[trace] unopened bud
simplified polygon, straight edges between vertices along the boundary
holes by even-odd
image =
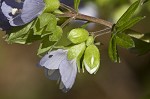
[[[100,63],[100,53],[98,48],[93,44],[91,45],[90,45],[86,48],[84,56],[83,62],[87,71],[91,74],[96,73],[97,69],[98,70]]]
[[[45,4],[46,4],[44,12],[52,12],[58,9],[60,5],[60,1],[58,0],[44,0]]]
[[[81,43],[87,40],[89,36],[89,35],[88,31],[82,28],[78,28],[71,30],[68,36],[68,38],[72,43],[76,44]]]

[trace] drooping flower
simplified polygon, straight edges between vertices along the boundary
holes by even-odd
[[[0,3],[0,28],[4,29],[4,30],[11,26],[20,26],[26,24],[30,22],[39,15],[41,14],[45,6],[45,2],[44,4],[43,0],[1,0]]]
[[[70,89],[71,89],[74,83],[76,77],[77,71],[77,67],[81,68],[80,67],[80,60],[84,52],[85,48],[85,43],[80,43],[82,44],[75,45],[70,48],[66,50],[62,49],[59,49],[55,51],[52,51],[45,55],[41,60],[39,64],[41,65],[39,66],[45,67],[46,75],[49,79],[53,80],[57,80],[59,81],[60,79],[60,87],[58,88],[62,89],[62,91],[66,92]]]
[[[74,83],[76,77],[77,71],[77,65],[75,60],[71,60],[71,61],[67,59],[67,52],[68,52],[67,50],[59,49],[55,51],[52,51],[47,54],[42,58],[40,62],[40,66],[46,67],[45,68],[46,74],[49,79],[53,80],[57,80],[59,81],[60,79],[60,84],[59,88],[63,90],[62,91],[66,92],[70,89],[71,89]]]

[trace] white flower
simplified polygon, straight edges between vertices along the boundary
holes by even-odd
[[[58,50],[52,51],[45,55],[41,60],[39,64],[41,65],[39,66],[45,67],[46,74],[49,79],[54,80],[60,81],[60,87],[58,88],[62,89],[65,93],[66,92],[70,89],[71,89],[74,83],[76,77],[77,71],[77,64],[75,59],[71,60],[68,60],[67,55],[68,50],[67,52],[67,50],[59,49]]]

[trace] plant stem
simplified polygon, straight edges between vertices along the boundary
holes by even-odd
[[[77,19],[81,20],[88,21],[96,23],[101,24],[110,28],[112,28],[113,25],[114,24],[110,22],[102,19],[97,18],[90,16],[79,13],[67,12],[63,14],[58,14],[57,17],[75,17]]]
[[[72,17],[68,19],[61,25],[61,28],[63,28],[69,23],[75,19]]]
[[[95,36],[94,39],[100,36],[105,35],[111,33],[111,31],[107,31],[107,32],[102,33]]]
[[[62,3],[61,2],[60,7],[61,7],[71,12],[77,13],[76,10],[75,10],[69,6],[66,5]]]

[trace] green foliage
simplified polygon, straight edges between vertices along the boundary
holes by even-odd
[[[28,24],[27,25],[18,27],[14,27],[10,32],[10,34],[6,39],[7,42],[10,43],[14,43],[25,44],[26,40],[28,35],[27,35],[31,27],[34,22],[32,22]]]
[[[39,42],[40,44],[37,53],[37,55],[42,56],[49,51],[56,49],[64,49],[68,50],[68,60],[72,60],[75,59],[77,63],[78,67],[78,69],[79,73],[81,68],[80,64],[82,63],[82,69],[84,72],[84,67],[91,74],[95,73],[98,69],[100,64],[100,52],[96,46],[96,42],[94,37],[98,36],[89,32],[85,29],[90,22],[95,18],[86,15],[87,21],[85,24],[78,28],[72,29],[67,30],[69,31],[64,31],[64,26],[61,24],[64,23],[67,25],[70,21],[63,21],[68,19],[68,17],[74,19],[75,15],[79,16],[81,17],[79,13],[78,14],[78,9],[80,2],[80,0],[74,0],[74,7],[75,11],[71,8],[72,9],[68,11],[74,11],[72,12],[68,12],[66,18],[62,18],[58,17],[60,13],[63,16],[66,12],[63,12],[63,10],[65,11],[70,8],[69,7],[65,8],[61,9],[57,9],[61,6],[59,0],[44,0],[46,4],[45,9],[41,15],[40,15],[31,22],[23,26],[15,27],[14,26],[10,32],[9,30],[7,34],[6,41],[9,43],[30,44],[34,42],[35,41],[41,41]],[[135,12],[140,5],[141,1],[139,0],[138,0],[130,6],[127,10],[121,17],[114,25],[111,30],[111,36],[108,47],[108,54],[110,58],[113,62],[120,62],[120,58],[118,52],[118,47],[122,47],[138,53],[142,54],[146,53],[150,51],[150,35],[149,33],[145,34],[140,34],[135,31],[131,30],[130,28],[140,21],[146,17],[133,17]],[[144,4],[145,3],[149,0],[145,0]],[[86,16],[81,16],[84,17]],[[67,32],[70,31],[69,33]]]
[[[110,59],[114,62],[120,62],[120,59],[118,54],[117,45],[115,33],[114,35],[113,33],[111,39],[109,43],[108,52]]]
[[[146,17],[137,17],[133,18],[134,13],[139,6],[141,2],[140,0],[137,1],[130,6],[127,10],[121,17],[114,26],[112,32],[113,33],[111,37],[111,39],[109,43],[109,47],[108,51],[110,59],[115,62],[120,62],[120,59],[118,53],[117,46],[119,46],[127,49],[135,47],[135,46],[134,42],[130,36],[127,36],[129,35],[125,33],[127,29],[131,28],[133,26],[138,22],[145,18]]]
[[[131,5],[128,9],[121,17],[118,21],[117,20],[116,27],[124,26],[123,25],[128,23],[132,17],[134,13],[138,7],[140,3],[140,0],[137,1]]]
[[[50,41],[49,36],[47,36],[43,38],[41,43],[40,44],[37,55],[43,55],[47,52],[51,50],[53,50],[51,49],[55,46],[53,45],[57,42],[54,42]]]
[[[140,21],[146,17],[138,17],[134,18],[130,20],[123,24],[124,25],[117,28],[117,32],[121,32],[125,30],[130,28]],[[116,25],[117,27],[117,24]]]
[[[51,40],[49,41],[57,41],[61,39],[63,31],[61,27],[57,26],[55,29],[54,31],[53,29],[53,33],[54,34],[50,35],[49,39]]]
[[[116,41],[118,46],[122,47],[127,49],[135,47],[134,42],[131,37],[123,33],[118,33],[116,36]]]

